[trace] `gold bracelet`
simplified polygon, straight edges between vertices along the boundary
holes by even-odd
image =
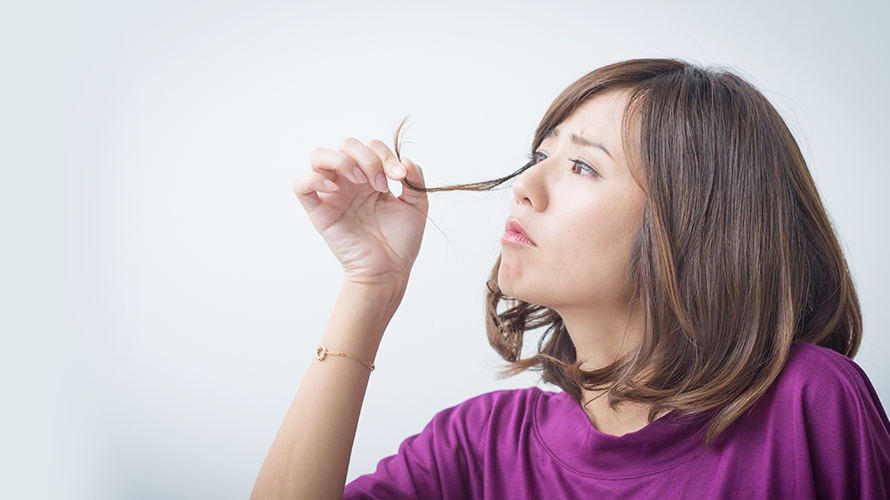
[[[324,360],[327,355],[332,355],[350,358],[361,363],[365,366],[371,371],[375,370],[375,363],[369,363],[353,355],[347,353],[327,350],[325,347],[320,345],[316,351],[316,358],[320,361]]]

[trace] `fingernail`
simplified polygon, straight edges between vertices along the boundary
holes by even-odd
[[[353,171],[353,176],[357,179],[359,183],[363,183],[361,184],[367,183],[368,179],[367,178],[362,171],[358,167],[354,167],[352,173]]]
[[[397,177],[402,177],[406,175],[407,174],[407,170],[401,164],[397,164],[391,168],[391,172],[392,176]]]
[[[326,178],[323,182],[324,186],[331,190],[331,191],[335,191],[339,190],[339,186],[338,186],[333,182],[327,179]]]
[[[388,191],[388,185],[386,177],[384,174],[378,174],[376,177],[377,190],[384,193]]]

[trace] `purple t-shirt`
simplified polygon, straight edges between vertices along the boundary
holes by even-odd
[[[781,374],[768,391],[708,447],[702,442],[709,423],[700,416],[679,417],[669,414],[634,432],[619,437],[600,433],[590,423],[581,406],[564,393],[545,392],[536,388],[489,393],[439,413],[421,433],[405,440],[397,455],[381,460],[375,473],[358,478],[346,487],[344,498],[492,499],[631,498],[742,498],[746,499],[805,498],[887,498],[890,485],[890,423],[866,375],[853,361],[828,349],[808,344],[795,345]]]

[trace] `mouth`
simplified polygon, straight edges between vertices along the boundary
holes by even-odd
[[[508,219],[506,223],[505,232],[500,240],[503,242],[523,246],[537,247],[537,245],[529,238],[521,224],[516,219]]]

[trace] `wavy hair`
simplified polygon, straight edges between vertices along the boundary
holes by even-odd
[[[547,134],[590,98],[615,89],[628,93],[623,125],[624,143],[636,178],[647,195],[642,227],[629,263],[634,305],[642,308],[645,323],[642,342],[612,365],[585,372],[561,317],[552,309],[507,297],[497,285],[500,258],[493,268],[486,296],[487,335],[492,346],[508,363],[508,375],[535,369],[581,403],[582,389],[606,391],[613,406],[625,401],[648,404],[650,421],[667,412],[686,414],[714,410],[706,444],[746,411],[769,387],[782,370],[792,344],[809,341],[853,358],[860,344],[862,326],[858,299],[845,257],[796,141],[775,108],[751,85],[730,71],[701,68],[672,59],[643,59],[617,63],[593,71],[567,87],[546,112],[535,133],[531,151],[536,151]],[[490,190],[529,169],[530,163],[510,175],[490,181],[430,190]],[[535,356],[521,357],[525,333],[544,328]]]

